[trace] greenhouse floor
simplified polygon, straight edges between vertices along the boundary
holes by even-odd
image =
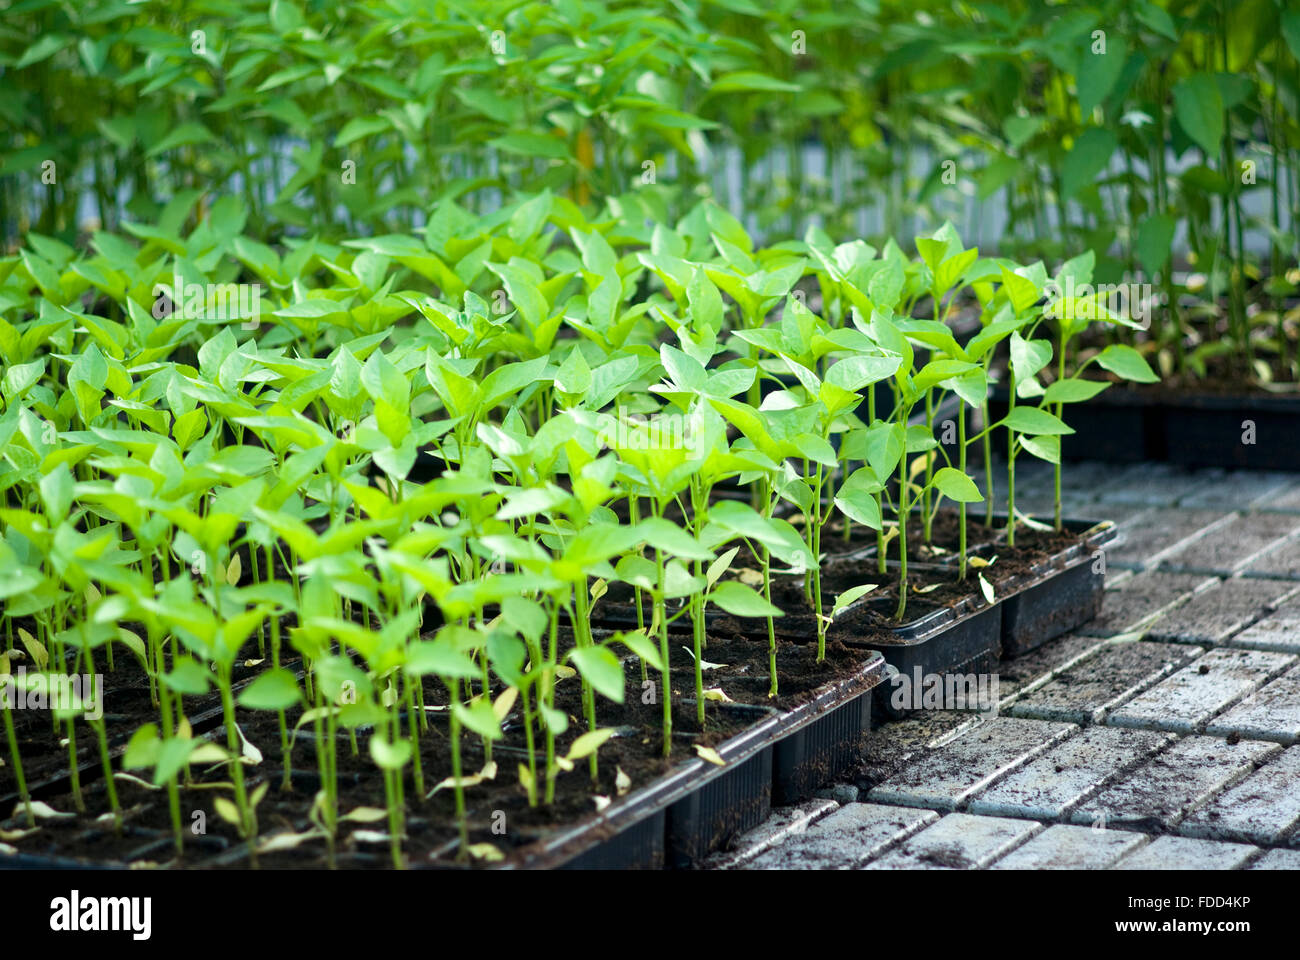
[[[863,761],[852,775],[800,806],[775,809],[768,821],[707,862],[713,869],[967,869],[976,868],[1299,869],[1300,861],[1300,474],[1189,470],[1165,464],[1067,464],[1062,485],[1066,516],[1116,521],[1124,539],[1106,555],[1107,592],[1099,618],[1035,651],[1000,665],[997,710],[982,714],[924,711],[874,729]],[[1051,516],[1053,475],[1046,463],[1017,461],[1017,508],[1025,514]]]

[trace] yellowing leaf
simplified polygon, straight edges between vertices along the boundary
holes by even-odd
[[[341,816],[339,820],[363,823],[372,823],[381,821],[387,818],[388,814],[387,810],[383,808],[360,806]]]
[[[517,700],[519,692],[517,688],[509,687],[500,694],[493,703],[493,711],[498,721],[503,721],[507,716]]]
[[[616,791],[618,796],[623,796],[630,790],[632,783],[631,779],[620,767],[616,767],[616,777],[615,781]]]
[[[476,859],[482,860],[486,862],[499,862],[505,859],[505,854],[492,844],[484,842],[485,843],[472,844],[466,848],[468,853]]]
[[[702,694],[703,698],[707,701],[713,701],[729,703],[735,702],[720,688],[715,688],[705,689]]]
[[[358,830],[353,832],[350,836],[351,841],[355,843],[385,844],[389,843],[390,835],[386,832],[370,830]]]
[[[25,629],[19,628],[19,637],[28,653],[32,658],[38,671],[45,671],[49,659],[48,653],[44,645]]]
[[[217,744],[205,741],[197,745],[190,754],[187,761],[192,764],[222,763],[229,762],[230,756],[226,750]]]
[[[714,663],[701,658],[700,663],[701,671],[721,668],[728,666],[726,664]],[[681,648],[687,652],[691,657],[693,661],[694,653],[692,649],[683,645]]]
[[[582,734],[576,739],[567,752],[566,759],[572,762],[583,758],[597,751],[601,745],[613,736],[616,731],[612,728],[602,728]]]
[[[227,583],[232,586],[237,586],[242,572],[242,562],[239,554],[235,553],[231,558],[226,570],[225,578]]]
[[[256,765],[261,763],[263,759],[263,755],[257,747],[247,740],[238,724],[236,724],[235,729],[241,743],[243,759],[252,765]]]
[[[294,849],[303,843],[310,840],[324,837],[324,832],[317,830],[311,830],[303,833],[283,832],[266,838],[260,841],[257,848],[259,853],[271,853]]]
[[[142,779],[130,773],[120,771],[114,773],[114,778],[148,790],[155,791],[163,789],[163,785],[156,785],[148,781]]]
[[[603,812],[612,802],[611,798],[607,796],[595,795],[593,798],[597,812]]]
[[[214,798],[214,807],[216,812],[220,818],[235,826],[240,826],[241,820],[238,808],[235,803],[224,797],[218,796]]]
[[[459,785],[462,789],[475,786],[485,781],[494,779],[497,771],[497,763],[493,761],[486,764],[478,774],[459,777]],[[458,782],[456,777],[450,776],[439,782],[425,797],[430,798],[442,789],[453,788],[457,786]]]
[[[700,758],[710,763],[720,766],[726,766],[726,761],[713,748],[697,744],[694,748]]]
[[[1026,527],[1042,532],[1047,532],[1053,529],[1051,525],[1040,522],[1033,519],[1016,510],[1015,515],[1018,521]]]
[[[30,804],[31,813],[38,819],[58,820],[75,818],[75,813],[58,811],[41,801],[33,800]],[[23,809],[23,804],[19,803],[15,805],[13,816],[17,817]]]

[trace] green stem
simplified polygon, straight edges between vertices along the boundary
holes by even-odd
[[[25,811],[29,827],[36,827],[36,822],[33,812],[24,774],[15,730],[10,710],[6,707],[0,706],[0,715],[3,715],[11,760],[19,792]]]

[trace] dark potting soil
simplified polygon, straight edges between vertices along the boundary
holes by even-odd
[[[158,708],[152,704],[147,674],[134,655],[123,648],[115,653],[114,668],[110,671],[101,650],[94,667],[103,674],[102,708],[110,754],[118,752],[141,725],[158,721]],[[29,790],[36,790],[52,779],[68,773],[70,761],[66,720],[56,722],[48,709],[16,709],[11,712],[25,779]],[[204,695],[185,697],[184,718],[198,727],[197,733],[219,721],[220,695],[214,684],[212,691]],[[79,719],[75,727],[77,765],[90,765],[89,776],[98,776],[102,764],[99,743],[93,730]],[[236,662],[232,670],[232,683],[237,688],[251,680],[269,666],[269,660],[245,659]],[[8,745],[4,744],[0,754],[6,764],[0,768],[0,798],[17,793],[17,780],[10,766]],[[283,666],[293,669],[300,659],[295,655],[281,660]]]
[[[594,796],[617,798],[623,773],[633,790],[695,755],[694,744],[717,745],[752,725],[761,716],[707,701],[706,728],[699,731],[695,705],[681,700],[694,694],[691,636],[674,634],[670,651],[674,696],[672,757],[662,757],[661,701],[644,702],[640,663],[631,657],[625,664],[626,696],[622,705],[597,696],[597,724],[620,731],[599,749],[599,785],[593,788],[585,758],[557,777],[555,803],[531,808],[517,777],[517,765],[526,761],[526,741],[516,705],[493,749],[496,777],[464,790],[472,843],[488,843],[510,857],[560,824],[575,822],[595,812]],[[174,854],[166,792],[120,776],[114,778],[127,823],[120,837],[114,832],[102,779],[83,784],[86,813],[73,819],[43,820],[35,834],[21,836],[26,823],[16,816],[0,825],[13,846],[28,854],[140,865],[173,863]],[[738,704],[793,706],[825,682],[850,674],[862,661],[862,654],[830,643],[825,662],[817,665],[813,648],[781,642],[778,652],[782,689],[776,701],[767,699],[767,644],[736,636],[710,636],[704,660],[720,665],[705,672],[705,688],[720,688]],[[291,747],[292,790],[280,791],[283,768],[278,721],[274,713],[237,711],[242,734],[263,753],[262,762],[245,768],[250,794],[264,780],[271,784],[258,809],[260,837],[283,830],[301,834],[311,829],[309,814],[319,782],[310,724],[299,731]],[[234,828],[215,813],[214,796],[233,797],[227,769],[193,768],[197,782],[180,792],[185,866],[240,867],[250,864]],[[407,814],[404,851],[411,865],[451,866],[457,842],[454,790],[441,789],[419,804],[410,765],[403,771]],[[346,732],[340,732],[337,749],[340,815],[359,808],[385,809],[383,778],[369,757],[368,730],[360,730],[356,757]],[[390,867],[386,817],[374,822],[340,822],[336,865]],[[420,737],[425,793],[451,773],[446,712],[429,710],[430,724]],[[569,729],[555,740],[560,756],[585,729],[579,682],[569,677],[556,687],[556,706],[569,717]],[[290,850],[259,855],[264,867],[326,867],[325,841],[315,837]],[[479,773],[486,761],[477,736],[463,735],[463,775]],[[45,799],[57,811],[74,811],[72,796],[67,793]],[[447,702],[426,684],[426,703]],[[544,767],[544,738],[536,739],[539,767]],[[224,727],[209,735],[224,744]],[[658,672],[648,671],[657,691]]]

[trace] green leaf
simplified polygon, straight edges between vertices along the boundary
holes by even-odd
[[[1153,371],[1138,351],[1131,347],[1121,344],[1112,344],[1104,349],[1095,359],[1100,366],[1126,380],[1143,383],[1156,383],[1160,379]]]
[[[706,599],[732,615],[747,618],[783,617],[783,612],[751,588],[735,581],[725,581],[715,586]]]
[[[663,664],[658,646],[644,631],[637,630],[618,635],[617,639],[629,648],[651,668],[659,671],[663,671]]]
[[[42,478],[39,483],[41,497],[51,526],[55,526],[67,519],[73,500],[75,482],[67,463],[61,463]]]
[[[278,710],[287,709],[301,703],[303,698],[294,674],[283,668],[274,668],[261,674],[239,693],[237,701],[242,707],[258,710]]]
[[[714,93],[751,91],[782,92],[798,93],[802,89],[799,85],[780,80],[768,75],[752,71],[737,71],[717,78],[709,89]]]
[[[1224,108],[1218,85],[1212,73],[1199,73],[1185,78],[1174,87],[1174,112],[1179,124],[1192,140],[1212,158],[1217,157],[1224,134]]]
[[[1063,164],[1061,172],[1061,192],[1066,197],[1072,197],[1094,181],[1096,177],[1106,166],[1118,145],[1118,139],[1111,129],[1092,127],[1084,131],[1078,138]]]
[[[215,140],[214,136],[203,124],[196,122],[187,122],[179,125],[149,149],[147,155],[152,157],[178,147],[201,144]]]
[[[183,694],[194,696],[204,694],[210,689],[213,678],[211,672],[190,657],[179,657],[169,672],[162,678],[169,688]]]
[[[703,546],[688,532],[667,519],[659,517],[653,517],[640,521],[634,528],[636,537],[650,546],[663,551],[665,554],[683,559],[710,561],[714,560],[714,554]]]
[[[391,128],[392,124],[388,118],[380,116],[370,116],[366,117],[355,117],[347,122],[335,138],[334,147],[340,148],[356,141],[364,139]]]
[[[603,728],[585,732],[577,738],[570,747],[566,755],[566,760],[575,761],[585,758],[594,753],[608,740],[615,735],[616,731],[612,728]]]
[[[501,738],[500,723],[493,709],[492,702],[484,697],[479,697],[469,705],[457,703],[452,708],[458,720],[468,729],[490,740]],[[409,745],[409,741],[405,741]]]
[[[72,38],[65,34],[53,33],[46,33],[28,47],[14,65],[12,69],[20,70],[46,59],[58,52],[68,45]]]
[[[1110,385],[1105,382],[1077,379],[1069,379],[1062,381],[1054,382],[1047,388],[1044,394],[1044,401],[1050,404],[1079,402],[1087,401],[1106,389]]]
[[[1136,240],[1136,250],[1140,261],[1145,271],[1153,276],[1164,269],[1170,258],[1177,222],[1171,215],[1165,214],[1148,215],[1139,225]]]
[[[576,667],[583,677],[595,690],[616,703],[622,703],[624,699],[624,675],[622,666],[617,657],[605,646],[577,647],[569,653],[569,659]]]
[[[369,747],[371,756],[377,766],[385,770],[399,770],[410,762],[413,752],[410,740],[402,739],[395,743],[389,740],[386,732],[377,730],[370,740]],[[459,711],[466,709],[457,703],[452,709]],[[492,708],[488,705],[489,713]]]
[[[1060,436],[1042,436],[1034,437],[1022,435],[1019,439],[1021,447],[1032,455],[1038,458],[1054,464],[1060,463]]]
[[[407,651],[406,672],[413,676],[436,675],[443,679],[458,678],[471,678],[481,676],[481,671],[476,664],[446,641],[437,640],[433,641],[421,641],[411,644]]]
[[[878,588],[880,584],[864,584],[847,590],[838,595],[830,615],[833,619],[843,610],[866,594]]]
[[[1091,117],[1094,109],[1103,102],[1113,89],[1123,70],[1128,54],[1127,44],[1121,36],[1110,36],[1104,53],[1095,53],[1090,50],[1081,56],[1076,74],[1076,82],[1080,113],[1085,120]]]
[[[1012,333],[1010,344],[1011,364],[1018,385],[1031,379],[1050,362],[1053,351],[1051,343],[1045,340],[1025,340],[1018,331]]]
[[[521,132],[508,134],[488,140],[488,144],[502,151],[528,157],[541,157],[551,159],[569,159],[571,155],[565,141],[556,137]]]
[[[975,484],[967,475],[952,467],[944,467],[936,471],[931,481],[932,485],[949,498],[957,502],[977,502],[985,500]]]
[[[999,423],[1019,433],[1031,435],[1061,435],[1075,432],[1058,418],[1044,410],[1029,406],[1017,406]]]
[[[836,497],[834,502],[841,512],[854,521],[874,530],[880,530],[882,526],[882,520],[879,505],[874,497],[862,491],[846,492],[841,491],[840,495]]]

